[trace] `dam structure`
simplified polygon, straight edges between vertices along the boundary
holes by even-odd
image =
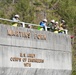
[[[15,27],[7,25],[0,24],[0,75],[71,75],[72,67],[72,59],[71,42],[70,35],[62,34],[57,34],[47,31],[41,31],[34,29],[25,28],[21,27]]]

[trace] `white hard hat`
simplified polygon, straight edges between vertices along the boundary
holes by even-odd
[[[58,21],[54,22],[57,24],[58,24]]]
[[[43,19],[43,21],[47,22],[47,19]]]
[[[61,20],[62,23],[66,22],[64,21],[66,20]]]
[[[56,20],[52,20],[50,21],[54,23],[55,21]]]
[[[19,15],[15,14],[17,15],[14,16],[19,18]]]

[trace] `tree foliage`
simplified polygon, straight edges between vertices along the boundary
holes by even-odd
[[[76,6],[76,1],[74,0],[60,0],[58,10],[59,15],[65,19],[69,25],[70,26],[74,26],[76,23],[75,19],[76,15],[76,8],[75,10]]]

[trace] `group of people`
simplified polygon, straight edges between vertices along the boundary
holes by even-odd
[[[38,30],[42,31],[45,30],[43,31],[48,31],[56,33],[61,33],[68,34],[68,32],[65,21],[63,18],[60,22],[60,23],[57,21],[53,20],[49,21],[51,22],[47,24],[47,19],[43,19],[40,23],[40,27],[39,25]]]
[[[65,20],[62,19],[60,22],[60,23],[57,21],[53,20],[49,21],[51,22],[47,24],[47,19],[43,19],[40,23],[39,25],[41,26],[38,26],[38,30],[43,31],[48,31],[56,33],[61,33],[68,34],[68,31],[66,27]],[[17,27],[18,23],[16,22],[20,22],[19,17],[19,15],[15,15],[12,19],[14,21],[12,26],[13,26]],[[28,25],[28,28],[32,28],[32,26],[30,25]]]

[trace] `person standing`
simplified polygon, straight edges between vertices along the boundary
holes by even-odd
[[[65,20],[62,19],[60,25],[59,29],[59,33],[69,34],[68,33],[68,31],[66,27],[66,23]]]
[[[43,19],[40,23],[40,27],[39,25],[38,30],[45,31],[47,31],[47,27],[46,22],[47,24],[47,19]]]
[[[51,20],[51,21],[48,25],[48,31],[54,32],[54,30],[55,20]]]
[[[54,33],[58,33],[59,31],[59,25],[58,21],[56,21],[54,27]]]
[[[19,20],[20,22],[19,17],[19,15],[15,14],[17,15],[14,15],[13,19],[12,17],[13,22],[12,26],[13,26],[17,27],[18,25]]]

